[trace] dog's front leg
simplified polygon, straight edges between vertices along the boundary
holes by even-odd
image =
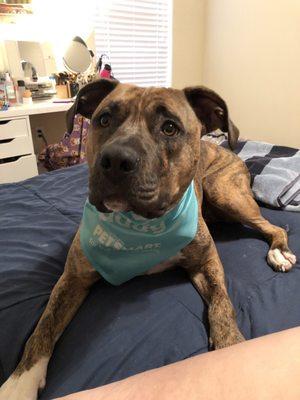
[[[244,339],[237,326],[234,309],[227,292],[223,267],[219,258],[215,245],[204,220],[202,218],[199,222],[199,227],[198,232],[195,238],[183,251],[185,258],[185,266],[189,274],[194,285],[208,305],[208,313],[210,328],[210,341],[215,349],[226,347],[237,343],[243,341]]]
[[[46,382],[46,375],[48,363],[53,351],[55,344],[87,295],[92,284],[96,282],[99,278],[99,274],[92,268],[84,256],[80,248],[79,234],[77,233],[70,249],[67,260],[64,272],[53,289],[46,308],[33,333],[26,344],[23,356],[15,371],[0,389],[0,400],[36,400],[38,395],[38,391],[44,387]]]

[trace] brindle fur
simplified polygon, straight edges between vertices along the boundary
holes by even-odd
[[[165,212],[176,204],[193,178],[199,207],[198,231],[195,238],[182,252],[185,260],[183,266],[188,272],[194,285],[207,303],[210,327],[210,341],[216,349],[231,345],[244,340],[237,326],[234,310],[226,289],[223,267],[203,215],[208,214],[240,222],[259,230],[269,242],[271,249],[276,248],[289,253],[287,235],[284,230],[271,224],[262,217],[251,192],[249,174],[243,162],[233,153],[208,142],[200,141],[201,133],[219,127],[230,131],[232,146],[236,142],[238,133],[228,116],[227,108],[223,100],[214,93],[205,88],[191,88],[181,91],[172,89],[154,88],[145,89],[103,80],[91,84],[81,90],[74,105],[68,115],[68,125],[71,130],[74,113],[78,112],[87,117],[92,118],[91,129],[87,145],[87,153],[90,172],[89,191],[90,200],[100,211],[107,211],[103,203],[103,198],[125,196],[127,202],[135,212],[147,217],[159,216],[161,212]],[[55,344],[87,295],[92,285],[100,278],[81,251],[79,233],[77,232],[68,254],[64,272],[52,291],[48,304],[36,328],[28,341],[22,358],[11,379],[16,379],[35,365],[42,358],[50,359]],[[99,171],[99,155],[104,147],[117,141],[124,145],[133,147],[141,156],[141,164],[138,174],[123,183],[108,181]],[[175,140],[160,137],[160,125],[170,115],[177,118],[185,134]],[[110,106],[116,115],[110,131],[102,131],[98,123],[99,115]],[[151,203],[145,200],[147,193],[157,192],[157,199]],[[214,112],[214,105],[218,108],[217,118]],[[6,400],[14,400],[14,394],[10,395]],[[0,388],[0,400],[4,398]]]

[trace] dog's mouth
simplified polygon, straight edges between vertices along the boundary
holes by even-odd
[[[132,211],[136,214],[149,219],[157,218],[163,216],[167,212],[169,208],[169,204],[165,201],[161,201],[157,192],[155,191],[147,191],[138,195],[132,196],[122,196],[118,194],[111,194],[105,197],[104,195],[102,199],[96,198],[91,193],[90,198],[90,202],[96,207],[98,211],[103,213],[120,212],[128,212]]]
[[[130,211],[130,207],[129,203],[125,200],[117,197],[115,196],[111,196],[103,201],[103,204],[109,212],[121,212]]]

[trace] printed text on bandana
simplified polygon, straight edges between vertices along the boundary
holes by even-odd
[[[131,247],[126,247],[123,241],[115,235],[106,231],[104,226],[100,224],[96,224],[92,237],[89,240],[89,244],[93,247],[102,246],[107,249],[123,251],[152,251],[161,247],[160,242],[154,243],[138,244]],[[133,220],[130,219],[123,215],[115,213],[105,215],[100,213],[99,219],[105,222],[113,223],[125,229],[132,230],[143,233],[148,233],[152,235],[159,234],[165,231],[166,227],[164,221],[158,221],[156,222],[147,220],[142,217],[133,214]]]

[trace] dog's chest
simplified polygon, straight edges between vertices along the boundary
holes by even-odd
[[[179,265],[185,261],[185,258],[182,252],[180,252],[175,256],[173,257],[168,260],[163,262],[156,265],[146,272],[147,275],[152,274],[159,273],[169,269],[171,269],[178,265]]]

